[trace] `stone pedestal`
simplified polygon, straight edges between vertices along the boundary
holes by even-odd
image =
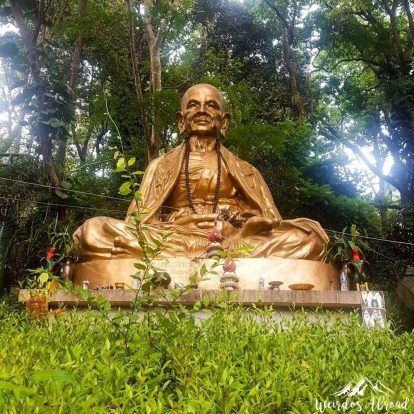
[[[294,316],[293,310],[305,309],[310,319],[318,321],[321,316],[322,321],[325,313],[314,312],[317,308],[328,312],[329,317],[335,317],[346,318],[350,312],[361,308],[361,297],[360,292],[354,291],[347,292],[335,291],[318,291],[310,290],[306,291],[288,290],[282,290],[278,291],[270,290],[261,291],[257,290],[236,290],[231,292],[220,289],[196,289],[185,292],[177,299],[173,300],[168,290],[162,290],[159,297],[151,302],[151,307],[158,306],[169,307],[173,302],[175,306],[179,305],[190,307],[197,303],[204,304],[195,314],[196,321],[201,321],[209,318],[213,309],[224,302],[246,308],[244,312],[251,315],[260,322],[260,318],[251,310],[251,306],[272,308],[271,316],[272,320],[277,321],[291,320]],[[129,311],[138,291],[118,289],[106,290],[91,290],[91,296],[97,298],[100,294],[111,303],[112,309],[114,311],[120,308]],[[75,295],[65,290],[55,290],[47,292],[48,305],[52,308],[64,306],[67,310],[75,306],[80,312],[91,304],[81,299]],[[26,302],[30,296],[29,290],[19,290],[19,302]],[[143,317],[144,308],[137,313]]]
[[[257,290],[260,276],[264,278],[266,291],[269,287],[268,283],[272,281],[282,281],[281,290],[289,290],[289,284],[310,284],[314,286],[313,290],[322,291],[339,290],[339,283],[337,271],[332,265],[320,262],[298,259],[276,258],[246,258],[236,259],[237,267],[238,284],[240,290]],[[133,287],[132,275],[138,270],[134,267],[135,259],[119,259],[115,260],[100,260],[75,264],[74,283],[80,285],[85,280],[89,280],[91,289],[98,287],[115,286],[115,283],[124,283],[128,286]],[[199,289],[204,290],[220,289],[220,278],[224,272],[221,265],[214,267],[215,260],[196,259],[177,257],[172,258],[156,260],[154,264],[158,269],[168,272],[172,278],[171,287],[176,283],[187,285],[189,281],[189,277],[196,272],[204,263],[208,269],[214,269],[214,273],[209,273],[198,284]]]
[[[360,292],[354,291],[345,292],[335,291],[295,291],[291,290],[279,291],[273,291],[243,290],[227,292],[220,289],[209,289],[205,290],[195,289],[183,293],[174,303],[186,306],[191,306],[198,302],[204,303],[204,298],[208,297],[209,307],[214,307],[216,303],[225,301],[244,306],[270,306],[274,308],[289,311],[289,308],[324,308],[332,310],[352,310],[361,308],[361,297]],[[136,291],[119,289],[110,290],[90,291],[93,298],[101,295],[111,303],[112,307],[129,308],[137,295]],[[88,306],[88,302],[82,300],[74,294],[62,289],[48,291],[47,298],[49,306]],[[152,301],[152,306],[167,306],[174,301],[169,296],[167,290],[162,290],[163,295]],[[30,297],[30,291],[22,288],[19,292],[19,302],[26,302]]]

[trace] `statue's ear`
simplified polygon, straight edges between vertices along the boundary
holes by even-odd
[[[184,117],[182,112],[180,111],[179,110],[176,114],[176,118],[178,129],[180,134],[183,134],[185,131]]]
[[[230,115],[229,113],[225,113],[223,116],[222,122],[220,130],[221,136],[225,137],[229,125],[230,119]]]

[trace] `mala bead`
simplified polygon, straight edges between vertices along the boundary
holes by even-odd
[[[186,192],[188,203],[190,209],[193,214],[198,214],[193,203],[193,198],[191,193],[190,182],[189,169],[190,147],[189,139],[187,138],[186,142],[185,165],[185,180]],[[214,193],[213,206],[212,213],[216,213],[218,205],[219,200],[219,196],[221,184],[221,174],[222,158],[220,150],[220,141],[217,139],[215,147],[217,156],[217,181]]]

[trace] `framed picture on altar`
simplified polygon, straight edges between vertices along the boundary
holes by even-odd
[[[361,291],[361,307],[363,323],[367,329],[375,327],[380,328],[385,328],[386,324],[386,314],[384,297],[383,292],[377,291]]]

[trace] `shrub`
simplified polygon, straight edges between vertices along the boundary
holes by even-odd
[[[223,304],[216,309],[206,311],[211,317],[202,323],[191,312],[181,308],[165,315],[155,312],[150,315],[150,324],[144,319],[131,325],[130,342],[131,355],[127,356],[122,338],[109,320],[92,311],[80,312],[66,312],[56,319],[52,314],[43,322],[32,321],[25,312],[10,309],[3,304],[0,309],[0,412],[19,413],[134,413],[315,413],[315,398],[326,399],[350,381],[356,382],[364,376],[374,381],[380,381],[393,391],[392,400],[402,400],[414,394],[412,349],[414,345],[414,333],[395,334],[391,329],[366,331],[361,325],[360,318],[356,313],[344,319],[341,315],[333,317],[321,312],[311,318],[301,312],[295,312],[291,321],[275,322],[270,311],[254,309],[248,314],[240,309]],[[127,318],[126,314],[118,314],[116,318]]]

